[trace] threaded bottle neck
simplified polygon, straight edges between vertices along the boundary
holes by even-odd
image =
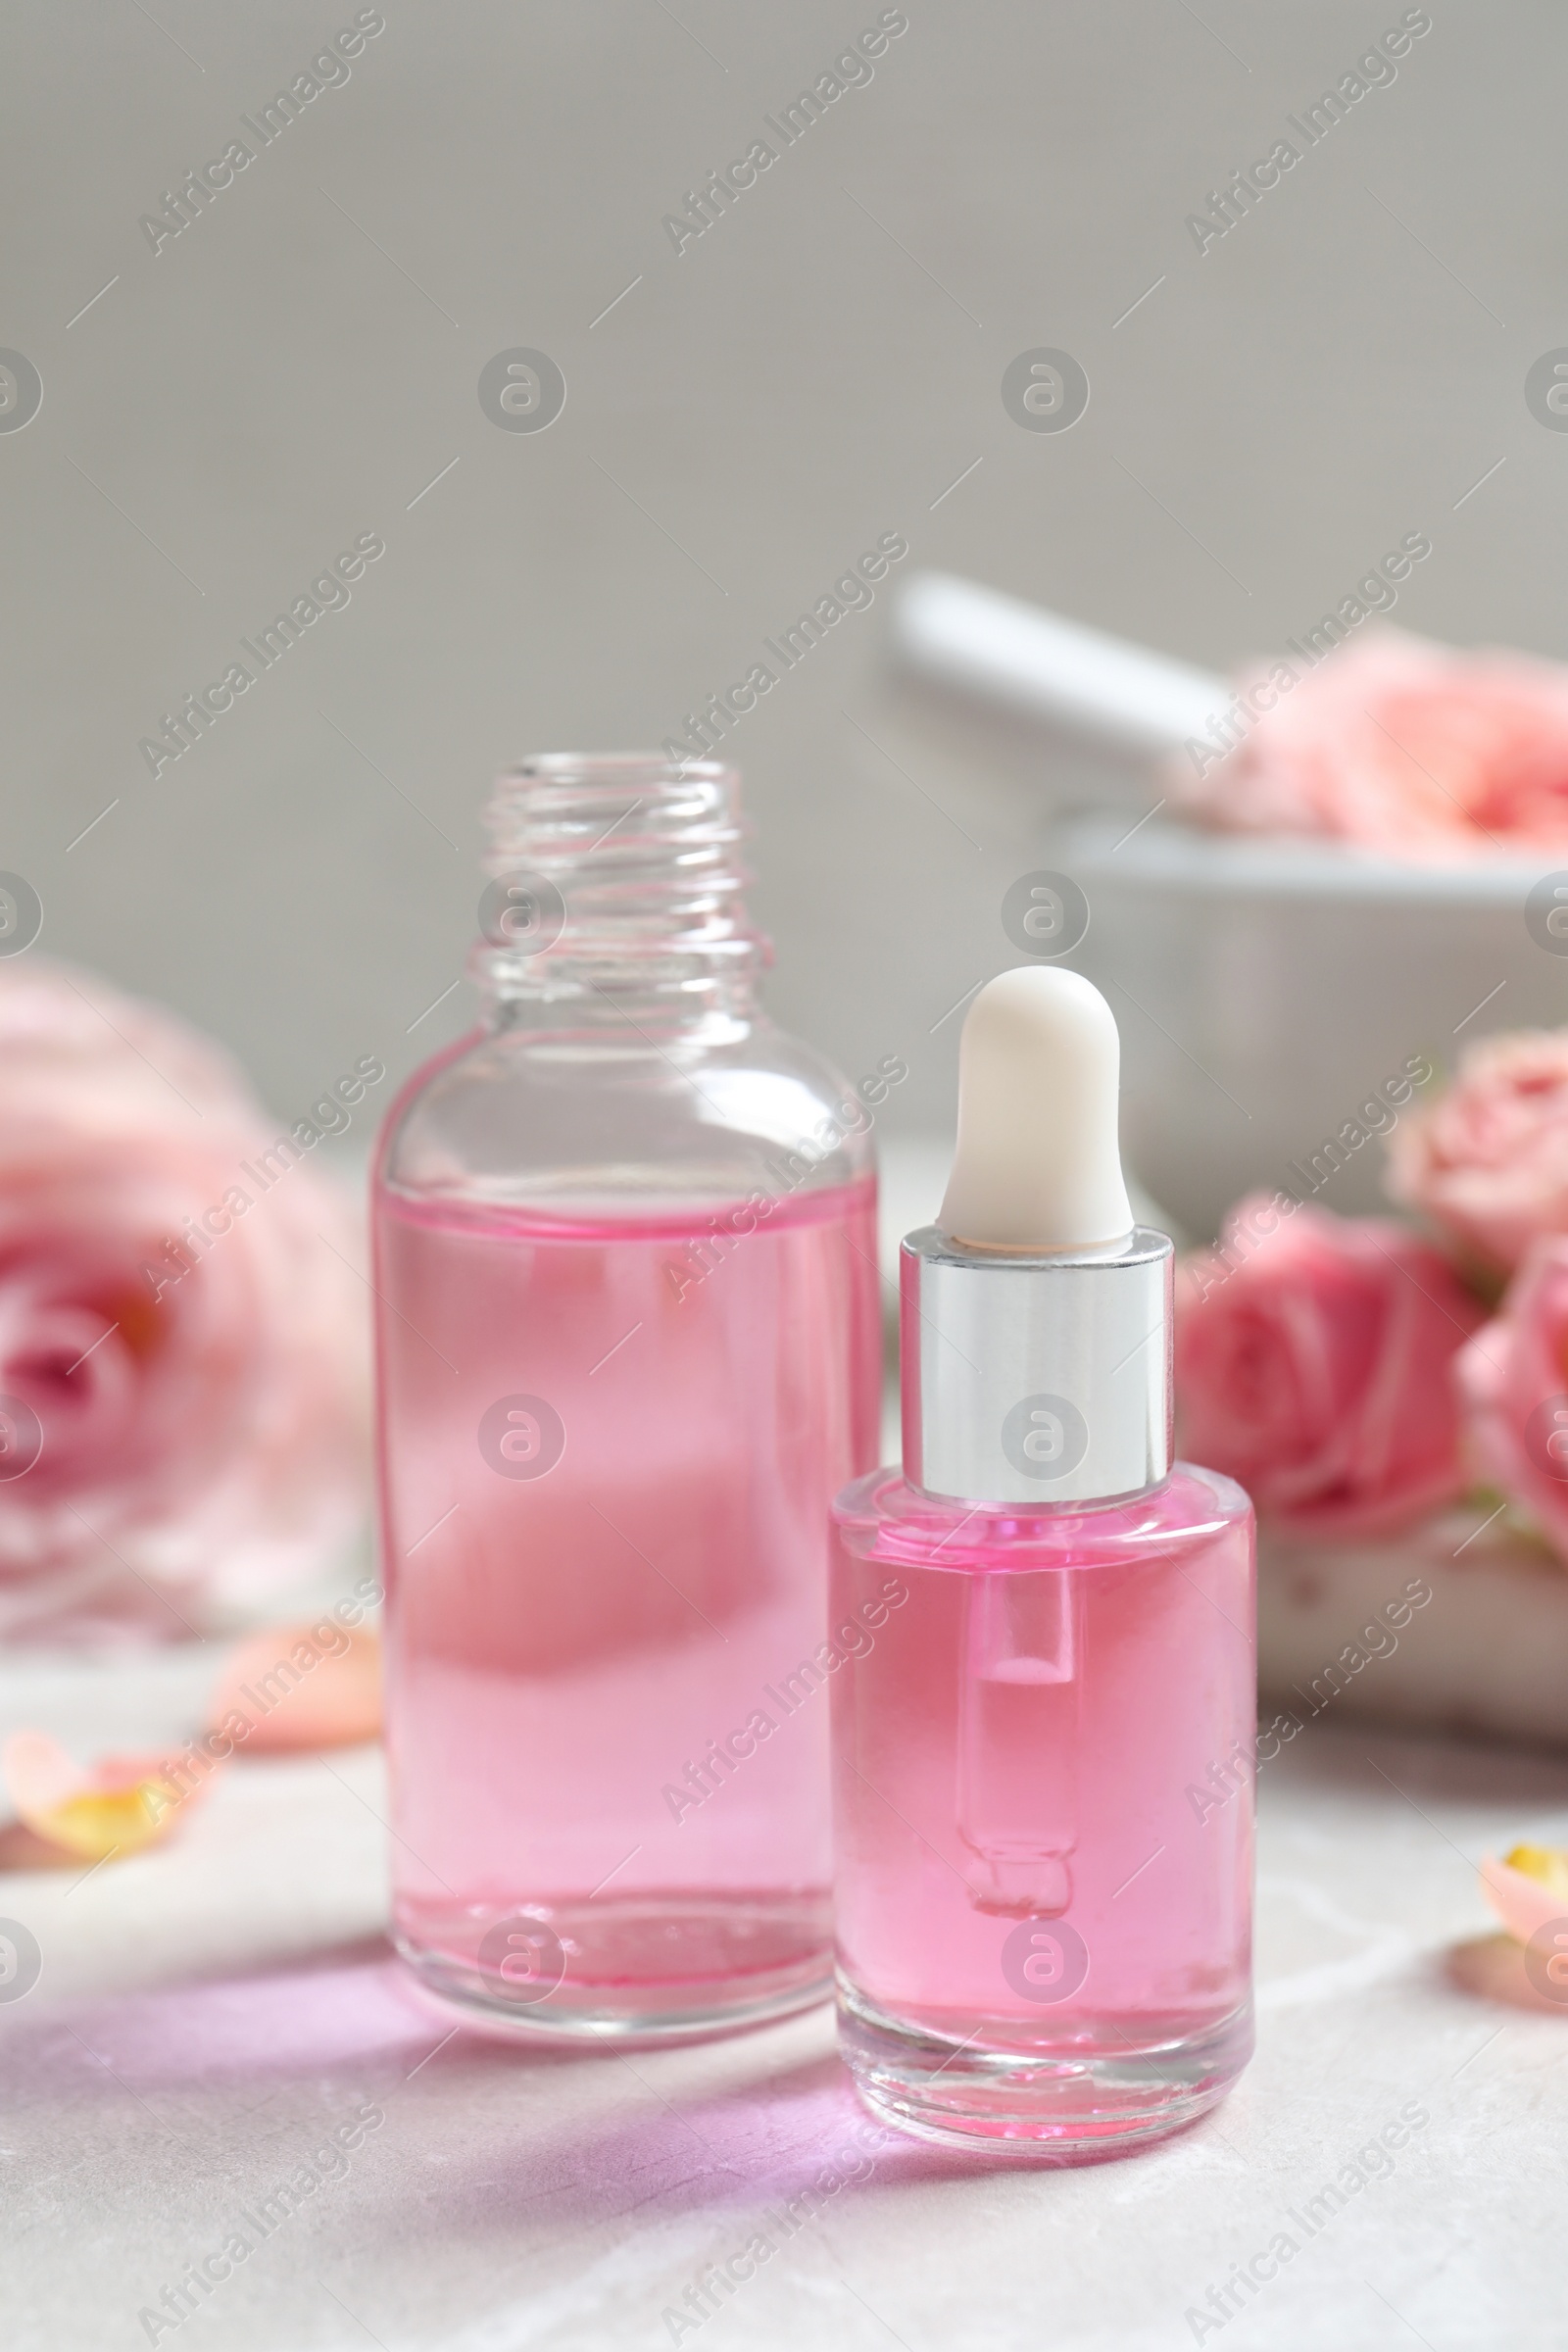
[[[741,893],[750,877],[738,854],[743,837],[737,770],[717,761],[670,762],[659,755],[560,755],[532,757],[500,777],[484,816],[490,844],[482,860],[490,881],[481,901],[481,936],[469,962],[494,1026],[563,1026],[629,1016],[676,1026],[716,1013],[745,1018],[754,1008],[755,973],[768,958],[768,944],[749,923]]]

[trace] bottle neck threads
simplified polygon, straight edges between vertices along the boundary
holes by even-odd
[[[656,755],[544,755],[527,760],[499,778],[485,814],[489,843],[483,861],[489,881],[481,901],[481,934],[469,961],[492,1026],[581,1026],[631,1018],[662,1033],[720,1016],[745,1021],[754,1011],[757,974],[769,958],[768,943],[750,924],[742,895],[750,876],[743,862],[738,774],[720,761],[670,762]]]

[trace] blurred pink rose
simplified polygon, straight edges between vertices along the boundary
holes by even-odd
[[[249,1602],[318,1563],[350,1534],[363,1509],[367,1370],[365,1289],[348,1262],[361,1254],[348,1197],[283,1140],[220,1052],[161,1010],[117,995],[99,976],[28,958],[0,967],[0,1630],[59,1633],[130,1621],[168,1635],[213,1603]]]
[[[1533,1245],[1506,1292],[1498,1314],[1471,1339],[1459,1355],[1457,1370],[1476,1452],[1483,1472],[1535,1521],[1558,1552],[1568,1561],[1568,1236],[1546,1236]]]
[[[1249,1490],[1260,1514],[1293,1532],[1336,1538],[1377,1534],[1453,1497],[1466,1484],[1459,1457],[1460,1415],[1452,1376],[1452,1357],[1485,1312],[1439,1253],[1394,1220],[1347,1220],[1309,1204],[1282,1213],[1279,1197],[1252,1196],[1235,1205],[1218,1249],[1187,1260],[1177,1284],[1176,1387],[1182,1452],[1230,1475]]]
[[[1568,1031],[1508,1034],[1480,1040],[1464,1049],[1454,1083],[1437,1100],[1411,1110],[1388,1138],[1387,1190],[1399,1202],[1418,1208],[1458,1245],[1493,1270],[1511,1271],[1538,1236],[1568,1231]]]
[[[1381,626],[1332,651],[1315,669],[1297,660],[1249,673],[1238,689],[1255,720],[1233,750],[1198,741],[1172,768],[1172,801],[1198,820],[1227,830],[1338,837],[1399,856],[1454,857],[1494,848],[1560,851],[1568,842],[1568,668],[1501,650],[1467,655]]]

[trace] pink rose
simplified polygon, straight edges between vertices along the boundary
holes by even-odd
[[[1244,677],[1238,694],[1252,717],[1232,750],[1218,736],[1191,745],[1172,771],[1172,800],[1191,816],[1224,830],[1339,837],[1398,856],[1451,858],[1489,849],[1561,851],[1568,842],[1568,668],[1503,651],[1465,655],[1383,626],[1343,644],[1311,670],[1295,661]]]
[[[175,1635],[214,1603],[249,1602],[316,1564],[350,1534],[363,1510],[367,1363],[365,1289],[348,1261],[359,1256],[355,1218],[341,1190],[303,1160],[302,1143],[276,1131],[220,1051],[160,1010],[119,996],[98,976],[28,958],[0,966],[0,1631],[60,1632],[135,1620],[146,1630]]]
[[[1509,1286],[1497,1315],[1473,1337],[1459,1354],[1457,1372],[1477,1455],[1486,1474],[1536,1522],[1555,1549],[1568,1561],[1568,1236],[1547,1236],[1534,1243]]]
[[[1478,1040],[1463,1050],[1455,1082],[1436,1101],[1411,1110],[1388,1139],[1387,1189],[1397,1201],[1420,1209],[1451,1239],[1493,1270],[1511,1271],[1541,1234],[1568,1232],[1568,1035],[1567,1031],[1514,1033]]]
[[[1454,1353],[1484,1313],[1439,1253],[1394,1220],[1348,1220],[1311,1205],[1283,1210],[1288,1196],[1258,1196],[1236,1204],[1217,1250],[1190,1258],[1177,1285],[1176,1384],[1182,1449],[1189,1458],[1230,1474],[1249,1490],[1260,1514],[1297,1533],[1337,1538],[1379,1533],[1456,1496],[1466,1484],[1459,1457],[1460,1417],[1450,1370]]]

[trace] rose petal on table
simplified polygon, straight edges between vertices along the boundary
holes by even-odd
[[[369,1627],[346,1628],[331,1619],[275,1628],[247,1640],[231,1654],[210,1696],[206,1728],[232,1740],[235,1754],[274,1753],[354,1744],[377,1738],[381,1727],[381,1662],[379,1636]]]
[[[82,1768],[53,1737],[35,1729],[14,1733],[0,1751],[0,1776],[23,1824],[48,1844],[91,1861],[137,1851],[169,1836],[184,1806],[206,1787],[207,1772],[193,1780],[189,1770],[178,1772],[179,1759],[158,1752],[106,1756]]]
[[[19,1819],[8,1822],[0,1831],[0,1872],[58,1870],[80,1874],[80,1856],[43,1838]]]
[[[1524,1945],[1546,1925],[1568,1918],[1568,1856],[1557,1854],[1551,1856],[1558,1868],[1549,1878],[1538,1870],[1519,1867],[1518,1857],[1547,1855],[1552,1849],[1514,1847],[1506,1859],[1491,1856],[1484,1858],[1480,1873],[1484,1893],[1511,1936]]]
[[[1568,1902],[1568,1850],[1558,1848],[1521,1843],[1510,1850],[1504,1858],[1504,1866],[1541,1882]]]
[[[20,1730],[9,1737],[0,1755],[0,1772],[14,1803],[24,1818],[40,1811],[47,1811],[74,1795],[83,1783],[83,1770],[59,1742],[41,1730]]]

